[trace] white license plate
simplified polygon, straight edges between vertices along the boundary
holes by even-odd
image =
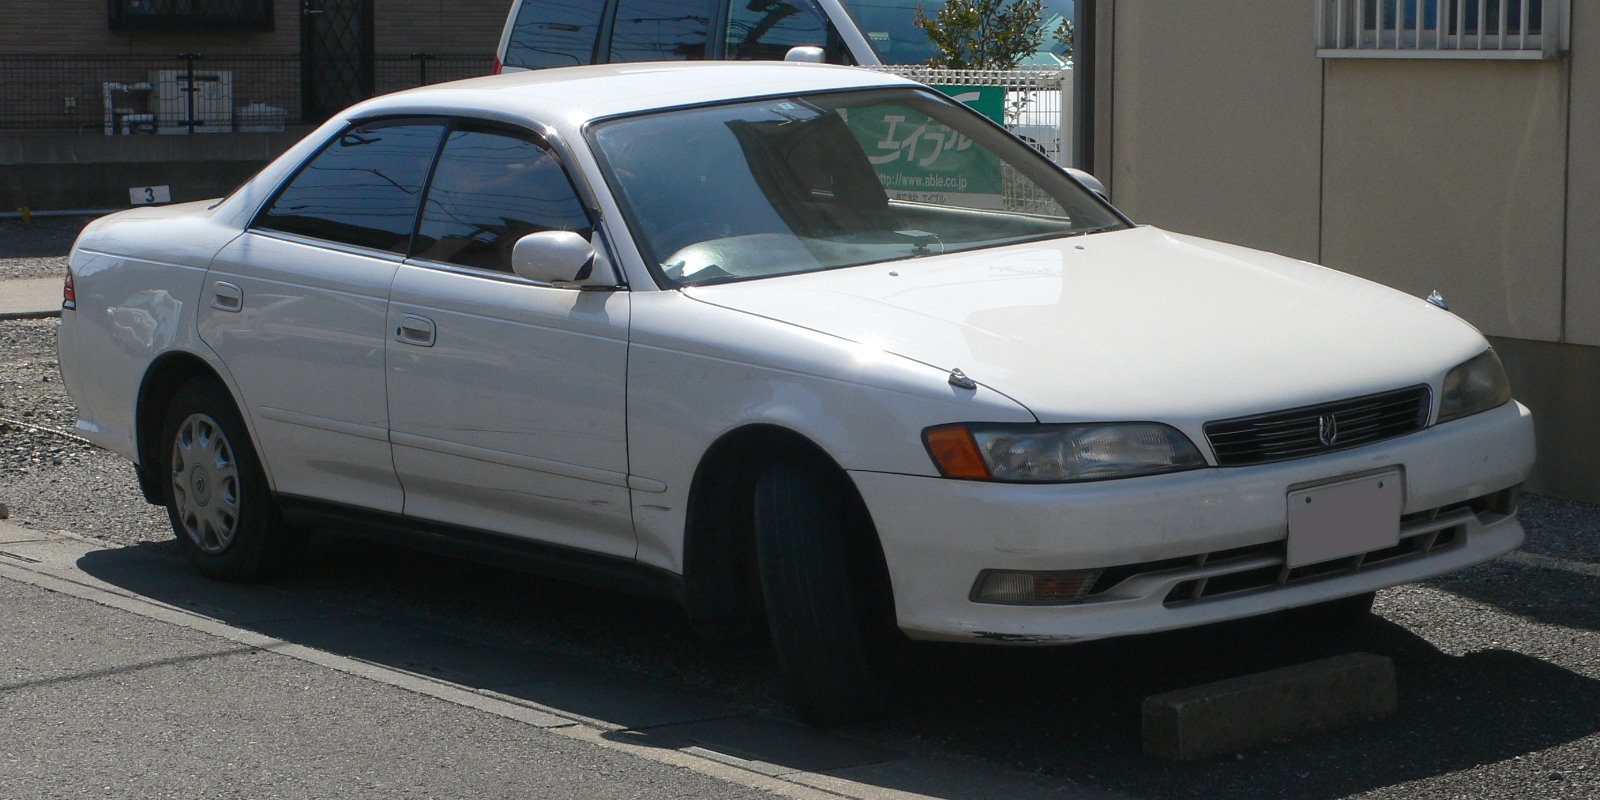
[[[1321,562],[1394,546],[1398,543],[1400,522],[1404,494],[1401,474],[1398,470],[1291,491],[1287,494],[1288,516],[1287,561],[1290,568]]]

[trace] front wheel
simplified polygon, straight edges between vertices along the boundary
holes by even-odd
[[[232,581],[260,580],[277,572],[291,559],[299,539],[282,523],[270,499],[262,469],[244,423],[226,390],[211,379],[192,379],[181,387],[170,405],[163,426],[163,489],[170,521],[179,542],[197,569],[210,577]]]
[[[779,666],[801,719],[811,725],[832,726],[865,719],[881,712],[889,704],[888,675],[898,631],[894,629],[892,602],[876,545],[860,513],[853,513],[852,494],[837,471],[807,461],[786,461],[767,466],[757,483],[755,513],[757,561],[769,627]]]

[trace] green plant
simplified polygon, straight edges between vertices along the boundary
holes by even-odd
[[[941,52],[928,60],[930,67],[988,69],[1010,69],[1038,50],[1045,36],[1041,0],[948,0],[931,19],[918,7],[915,23]]]

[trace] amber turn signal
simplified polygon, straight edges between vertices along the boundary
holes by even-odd
[[[922,437],[932,458],[944,477],[978,479],[990,479],[990,473],[967,426],[962,424],[954,424],[927,428]]]

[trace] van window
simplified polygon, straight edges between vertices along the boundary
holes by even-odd
[[[609,60],[615,62],[678,60],[696,60],[705,58],[711,21],[716,12],[716,0],[619,0],[614,21]],[[526,0],[524,6],[530,5],[531,0]]]
[[[732,60],[782,60],[790,48],[803,45],[823,47],[826,52],[826,60],[831,63],[852,63],[845,60],[841,38],[833,28],[822,10],[811,0],[732,0],[726,43],[726,58]]]
[[[526,0],[519,5],[516,19],[507,46],[503,62],[508,66],[532,68],[583,65],[593,63],[595,46],[606,0],[556,0],[550,3],[539,0]]]

